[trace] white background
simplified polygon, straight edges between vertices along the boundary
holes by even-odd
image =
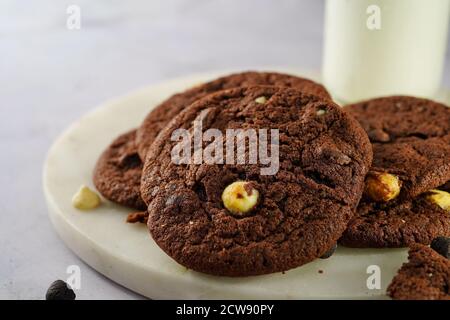
[[[321,65],[323,18],[323,1],[313,0],[146,0],[139,1],[107,0],[42,0],[38,1],[0,0],[0,141],[2,150],[0,161],[1,174],[0,193],[0,299],[43,299],[48,285],[57,278],[66,279],[65,269],[69,265],[78,264],[82,271],[82,289],[76,293],[79,299],[132,299],[140,297],[108,280],[87,266],[65,247],[53,230],[48,219],[41,184],[42,168],[46,153],[53,140],[72,122],[101,102],[142,86],[193,73],[233,68],[249,69],[253,67],[272,66],[303,68],[319,70]],[[69,31],[66,27],[66,9],[69,4],[80,5],[82,17],[81,30]],[[450,87],[450,57],[447,51],[444,85]]]

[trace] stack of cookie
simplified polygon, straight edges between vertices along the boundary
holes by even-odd
[[[164,251],[179,263],[194,270],[215,275],[234,276],[248,276],[284,271],[331,254],[337,243],[353,247],[403,247],[417,243],[428,244],[437,236],[450,236],[449,199],[450,181],[450,109],[436,102],[410,97],[392,97],[372,100],[342,108],[335,104],[323,86],[310,80],[290,75],[275,73],[245,72],[220,78],[174,95],[152,110],[139,128],[119,136],[100,157],[94,172],[94,183],[103,196],[112,201],[138,210],[127,218],[129,222],[146,222],[153,238]]]

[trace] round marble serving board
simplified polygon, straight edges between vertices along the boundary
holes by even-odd
[[[102,205],[91,211],[80,211],[72,207],[71,198],[82,184],[92,187],[92,173],[96,160],[105,147],[119,134],[138,126],[149,110],[174,93],[227,72],[189,76],[147,87],[115,100],[107,102],[73,124],[55,141],[48,154],[44,167],[43,184],[51,221],[66,245],[88,264],[112,280],[136,292],[153,299],[349,299],[386,298],[385,291],[396,271],[407,258],[406,249],[352,249],[340,247],[331,258],[324,260],[319,259],[301,267],[282,273],[260,276],[240,278],[217,277],[194,272],[178,264],[163,252],[152,239],[143,224],[125,224],[125,219],[130,210],[103,199]],[[369,289],[366,283],[371,274],[366,271],[370,265],[379,266],[381,273],[381,289]],[[311,78],[317,78],[317,73],[276,69]],[[444,92],[439,100],[450,101],[449,92]]]

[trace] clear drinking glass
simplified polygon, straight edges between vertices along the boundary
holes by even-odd
[[[325,32],[323,74],[324,83],[337,100],[347,103],[374,97],[399,94],[423,97],[434,97],[440,86],[445,55],[450,9],[450,0],[327,0],[325,15]]]

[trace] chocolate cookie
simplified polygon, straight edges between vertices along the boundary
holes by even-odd
[[[337,241],[352,216],[363,189],[364,179],[371,162],[371,148],[367,136],[357,122],[332,102],[290,88],[262,86],[236,88],[213,94],[195,102],[176,117],[158,136],[147,155],[141,183],[141,193],[148,206],[148,227],[154,240],[165,252],[179,263],[196,271],[222,276],[248,276],[282,271],[297,267],[324,255]],[[256,132],[253,141],[258,141],[258,148],[253,150],[249,144],[241,151],[236,144],[223,145],[222,141],[231,141],[232,129],[240,129],[251,136],[250,132]],[[192,145],[190,138],[196,139],[196,132],[202,132],[207,136],[214,134],[214,139],[204,138],[200,148],[181,163],[176,156],[181,149],[187,152]],[[211,146],[215,147],[213,155],[226,155],[220,165],[220,157],[206,163]],[[273,157],[271,163],[263,160],[266,153]],[[267,149],[262,143],[265,131],[268,142]],[[267,167],[277,167],[276,171],[266,172]],[[187,139],[184,144],[179,140],[180,134]],[[257,161],[249,161],[257,153]],[[246,160],[237,164],[237,159]],[[203,153],[204,161],[198,157]],[[199,122],[203,128],[198,131]]]
[[[389,203],[361,202],[357,210],[357,216],[352,219],[342,237],[340,243],[349,247],[374,247],[378,248],[385,247],[402,247],[409,246],[415,243],[429,244],[436,236],[450,236],[450,213],[427,199],[427,195],[422,195],[412,200],[406,200],[401,202]]]
[[[136,129],[127,133],[121,135],[114,140],[111,144],[102,154],[98,160],[94,171],[93,180],[95,185],[98,190],[105,198],[122,205],[140,210],[145,210],[146,206],[140,196],[140,182],[142,169],[143,165],[137,153],[135,142]]]
[[[293,87],[305,92],[325,98],[330,100],[330,95],[324,87],[319,84],[307,79],[285,74],[264,72],[243,72],[222,77],[207,83],[192,88],[184,92],[176,94],[171,97],[152,110],[147,116],[137,131],[137,139],[138,151],[141,159],[145,159],[146,152],[159,132],[163,129],[165,125],[177,115],[184,108],[193,102],[207,95],[224,89],[228,89],[242,86],[263,85],[268,85],[288,87]]]
[[[388,172],[399,177],[402,184],[400,198],[412,198],[424,192],[442,185],[450,180],[450,109],[442,104],[424,99],[402,96],[390,97],[375,99],[347,106],[345,110],[351,113],[360,123],[366,131],[373,146],[374,159],[371,171]]]
[[[403,300],[450,300],[450,260],[443,257],[427,246],[417,244],[412,246],[409,252],[409,261],[403,265],[392,281],[387,290],[388,295],[394,299]]]
[[[410,97],[388,97],[368,101],[344,107],[344,109],[356,117],[368,134],[373,146],[374,159],[370,173],[366,180],[366,191],[357,210],[357,215],[350,223],[340,242],[346,246],[357,247],[404,247],[416,242],[428,245],[434,237],[450,235],[450,224],[449,213],[444,206],[431,201],[428,193],[433,189],[445,190],[449,187],[444,184],[450,180],[450,109],[443,105],[429,100]]]

